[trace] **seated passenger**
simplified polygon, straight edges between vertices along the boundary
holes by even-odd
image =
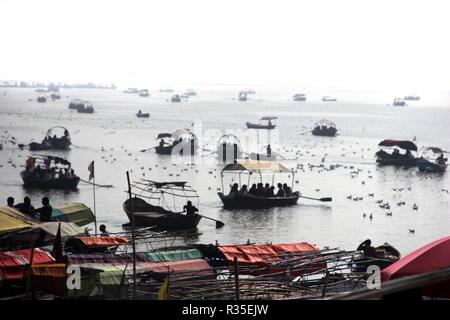
[[[24,200],[24,202],[19,204],[15,206],[14,207],[18,210],[26,215],[31,216],[29,217],[34,218],[35,214],[35,208],[31,205],[31,201],[29,197],[25,197]]]
[[[58,173],[58,177],[61,179],[64,178],[64,172],[62,168],[61,168]]]
[[[283,185],[283,189],[285,192],[286,197],[288,197],[292,196],[292,191],[291,187],[289,187],[285,182]]]
[[[275,187],[273,186],[271,186],[268,190],[265,195],[267,197],[273,197],[275,196],[274,191]]]
[[[231,196],[236,194],[238,191],[238,185],[236,182],[235,185],[234,183],[232,187],[231,187],[229,195]]]
[[[441,155],[436,159],[436,163],[441,165],[445,165],[447,161],[447,158],[444,158],[444,156],[441,152]]]
[[[363,251],[365,257],[371,258],[375,258],[377,257],[376,250],[372,245],[371,247],[371,241],[372,240],[368,239],[366,240],[358,246],[357,250],[359,251]]]
[[[268,183],[267,183],[264,185],[263,192],[264,197],[270,188],[270,184]]]
[[[252,184],[251,188],[249,189],[248,193],[252,195],[256,195],[257,193],[256,184]]]
[[[264,196],[264,188],[262,183],[258,183],[257,185],[256,194],[258,196]]]
[[[285,191],[284,191],[281,183],[278,183],[277,188],[278,186],[278,190],[276,196],[279,197],[286,197]]]
[[[73,178],[72,177],[71,173],[69,169],[66,169],[64,174],[64,178],[67,179]]]
[[[244,184],[241,188],[241,191],[240,189],[239,193],[244,195],[247,194],[247,185]]]

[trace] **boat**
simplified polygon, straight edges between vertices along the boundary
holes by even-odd
[[[278,157],[276,153],[271,153],[271,155],[269,155],[262,153],[255,153],[253,152],[249,154],[249,158],[252,160],[260,160],[269,161],[273,161],[278,159]]]
[[[45,103],[47,100],[47,98],[43,96],[39,96],[37,99],[37,102],[40,103]]]
[[[362,254],[355,256],[350,262],[352,272],[367,272],[367,268],[370,266],[378,266],[382,270],[397,261],[401,257],[400,252],[389,244],[385,242],[384,244],[375,248],[376,249],[377,257],[366,257]]]
[[[92,105],[84,105],[84,107],[80,107],[76,109],[78,113],[94,113],[94,109]]]
[[[323,102],[333,102],[337,101],[337,98],[332,97],[328,96],[324,96],[322,99]]]
[[[195,91],[192,89],[187,89],[185,93],[184,94],[184,95],[189,96],[195,96],[197,95],[196,91]]]
[[[420,96],[416,95],[410,95],[406,96],[402,99],[409,101],[418,101],[420,100]]]
[[[293,96],[293,100],[296,101],[306,101],[306,95],[304,94],[296,94]]]
[[[196,136],[188,129],[179,129],[172,133],[160,133],[156,139],[160,140],[159,145],[155,147],[156,153],[163,155],[170,155],[174,154],[183,155],[195,155],[198,144]],[[169,142],[165,141],[166,138]]]
[[[25,187],[41,188],[46,189],[50,188],[53,189],[76,189],[80,180],[80,178],[74,174],[71,168],[71,163],[67,160],[56,156],[40,155],[31,155],[26,162],[26,169],[20,173],[22,179]],[[61,176],[62,170],[71,171],[70,176]]]
[[[432,173],[441,173],[445,172],[447,168],[447,164],[445,162],[443,163],[432,162],[422,157],[417,160],[417,166],[419,171],[425,173],[423,172]]]
[[[241,91],[240,93],[239,91],[238,100],[244,102],[248,100],[248,97],[246,92]]]
[[[406,106],[406,102],[399,98],[395,98],[393,102],[393,106]]]
[[[94,112],[94,108],[93,108],[91,103],[87,101],[84,101],[79,99],[75,99],[70,102],[68,108],[74,110],[75,110],[80,113],[92,113]]]
[[[401,149],[406,150],[406,154],[401,154],[398,149],[394,149],[393,153],[389,153],[382,149],[375,154],[377,158],[376,162],[380,165],[389,165],[398,166],[413,167],[417,165],[418,158],[412,155],[411,151],[417,151],[417,147],[414,142],[403,140],[384,140],[379,143],[379,147],[397,147]]]
[[[314,129],[311,131],[313,135],[318,136],[323,136],[332,137],[336,136],[337,131],[336,126],[334,122],[324,119],[318,122],[314,125]]]
[[[175,96],[174,94],[171,98],[171,102],[177,103],[181,102],[181,96],[177,94]]]
[[[223,178],[225,173],[231,173],[238,174],[240,178],[239,181],[241,181],[241,174],[248,174],[248,179],[247,186],[251,184],[251,177],[256,175],[259,177],[258,182],[262,180],[262,175],[266,173],[270,174],[273,180],[275,173],[283,173],[292,175],[292,188],[293,186],[294,172],[288,169],[280,163],[275,161],[236,160],[234,163],[226,165],[221,171],[222,191],[217,193],[223,204],[224,208],[243,208],[254,209],[272,207],[288,206],[296,204],[300,196],[299,192],[293,192],[291,196],[283,197],[273,197],[257,196],[246,193],[236,192],[231,192],[227,195],[224,194]]]
[[[128,88],[122,92],[126,93],[133,94],[139,93],[139,90],[136,88]]]
[[[171,88],[163,88],[158,91],[162,92],[173,92],[173,89]]]
[[[150,116],[150,114],[148,113],[142,113],[142,112],[140,109],[136,115],[138,118],[149,118]]]
[[[240,146],[240,141],[237,136],[231,134],[227,134],[220,137],[218,141],[216,150],[217,157],[221,163],[229,163],[233,162],[237,159],[241,158],[242,154],[242,150]]]
[[[56,126],[47,130],[45,137],[41,143],[31,142],[29,146],[30,151],[51,150],[68,150],[71,144],[71,140],[69,132],[65,127],[60,126]],[[63,134],[59,137],[56,136],[56,130],[63,130]]]
[[[144,227],[153,227],[157,230],[187,230],[196,229],[202,217],[198,214],[187,215],[178,211],[170,210],[167,206],[168,203],[176,205],[184,205],[189,200],[197,200],[197,207],[199,197],[196,191],[185,182],[157,182],[143,179],[130,185],[135,189],[139,191],[139,195],[132,191],[133,198],[126,200],[123,204],[123,208],[132,224],[133,218],[135,226]],[[152,205],[143,198],[155,201],[158,205]],[[164,199],[170,195],[172,199]],[[165,204],[165,208],[159,205]]]
[[[59,94],[53,93],[50,95],[51,99],[56,100],[57,99],[61,99],[61,96]]]
[[[147,89],[143,89],[139,91],[139,96],[142,97],[148,97],[150,95]]]
[[[259,123],[255,124],[255,123],[246,122],[246,124],[247,128],[252,129],[266,129],[270,130],[275,128],[277,126],[271,122],[274,120],[278,118],[276,117],[269,116],[267,117],[263,117],[259,120],[264,121],[268,121],[267,124],[263,124]]]

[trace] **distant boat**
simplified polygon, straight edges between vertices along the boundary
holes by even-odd
[[[123,91],[125,93],[130,93],[132,94],[139,93],[139,90],[136,88],[129,88]]]
[[[150,114],[148,113],[142,113],[142,112],[140,109],[136,115],[138,118],[149,118],[150,116]]]
[[[420,100],[420,96],[416,95],[407,95],[409,96],[405,96],[404,99],[404,100],[411,101],[416,101]]]
[[[52,93],[50,97],[52,98],[50,99],[56,100],[57,99],[61,99],[61,96],[59,94],[53,93]]]
[[[238,100],[244,102],[248,100],[247,93],[242,91],[240,92],[239,93]]]
[[[94,113],[94,107],[93,109],[92,105],[84,105],[84,107],[81,107],[77,109],[77,112],[80,113]]]
[[[270,130],[275,128],[277,126],[270,121],[277,119],[277,117],[262,117],[261,120],[264,121],[268,121],[268,123],[266,124],[258,124],[247,122],[246,123],[247,128],[252,129],[266,129]]]
[[[161,92],[173,92],[173,89],[169,88],[164,88],[159,90]]]
[[[304,94],[296,94],[293,96],[293,100],[296,101],[306,101],[306,95]]]
[[[184,95],[189,96],[195,96],[197,95],[196,91],[195,91],[192,89],[188,89],[184,94]]]
[[[47,101],[46,97],[42,96],[40,96],[37,98],[37,102],[40,103],[45,103]]]
[[[323,102],[332,102],[337,101],[337,98],[332,97],[328,96],[324,96],[322,99]]]
[[[175,95],[173,95],[171,99],[171,102],[177,103],[181,102],[181,96],[177,94]]]
[[[143,89],[139,91],[139,96],[144,97],[148,97],[150,95],[147,89]]]
[[[337,131],[336,126],[333,122],[325,119],[323,119],[315,124],[313,131],[312,129],[312,134],[318,136],[323,136],[332,137],[336,136]]]
[[[406,102],[403,100],[399,98],[395,98],[393,102],[393,106],[406,106]]]

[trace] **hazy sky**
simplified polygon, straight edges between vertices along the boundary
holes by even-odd
[[[417,90],[450,88],[450,25],[448,1],[340,0],[281,1],[241,0],[146,0],[142,1],[124,0],[0,0],[0,79],[58,80],[115,82],[120,85],[135,84],[226,84],[335,86],[373,89],[402,88]]]

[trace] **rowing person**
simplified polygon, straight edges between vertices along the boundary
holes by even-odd
[[[376,258],[377,257],[376,250],[372,245],[371,247],[371,241],[372,240],[368,239],[366,240],[358,246],[357,251],[363,251],[365,257],[374,258]]]
[[[197,212],[200,211],[194,206],[193,206],[191,201],[187,201],[187,204],[183,207],[183,211],[186,212],[186,215],[193,215]]]
[[[444,156],[442,152],[441,155],[436,159],[436,163],[440,165],[445,165],[446,161],[447,163],[447,158],[444,158]]]

